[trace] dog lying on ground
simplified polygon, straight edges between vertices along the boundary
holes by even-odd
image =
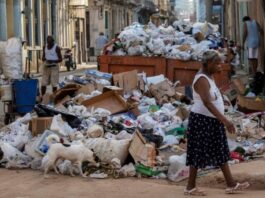
[[[80,174],[84,177],[86,177],[82,170],[82,162],[87,161],[91,163],[93,165],[98,167],[99,165],[100,164],[96,163],[94,153],[83,145],[82,143],[73,145],[64,145],[60,140],[59,136],[55,135],[51,135],[47,137],[47,141],[50,147],[48,151],[46,156],[43,159],[43,163],[42,163],[44,170],[44,176],[47,176],[48,170],[52,167],[57,174],[60,174],[58,170],[56,165],[58,160],[61,159],[67,160],[71,161],[72,165],[77,164]],[[71,176],[74,176],[73,170],[71,166],[70,171]]]

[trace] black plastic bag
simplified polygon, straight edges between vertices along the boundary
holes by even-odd
[[[259,72],[257,72],[254,77],[254,81],[251,83],[250,88],[251,86],[251,91],[257,95],[259,95],[263,90],[264,85],[265,81],[265,77],[263,73]]]
[[[68,123],[72,128],[78,128],[81,124],[81,120],[77,117],[71,114],[68,114],[57,110],[53,108],[42,104],[39,104],[35,106],[34,109],[39,117],[52,117],[56,115],[60,114],[62,115],[62,119]]]

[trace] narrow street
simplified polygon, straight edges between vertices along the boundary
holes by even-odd
[[[87,178],[64,176],[59,176],[52,174],[50,179],[44,179],[42,173],[38,171],[24,170],[8,170],[0,169],[1,180],[0,193],[0,198],[46,198],[50,197],[63,198],[85,198],[89,197],[94,198],[110,198],[108,197],[118,198],[187,198],[183,194],[184,186],[177,186],[168,182],[159,180],[149,179],[126,178],[122,179],[108,179],[98,180]],[[251,190],[246,192],[234,195],[225,195],[224,189],[202,188],[207,191],[209,198],[227,198],[231,197],[236,198],[264,198],[264,191],[254,190],[256,191]]]
[[[265,198],[265,0],[0,0],[0,198],[188,198],[205,195],[210,198]]]

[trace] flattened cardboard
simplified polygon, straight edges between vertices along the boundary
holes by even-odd
[[[61,105],[70,100],[71,100],[71,97],[68,95],[66,96],[62,99],[58,101],[57,102],[55,106],[57,107],[57,106]]]
[[[108,110],[113,114],[124,112],[129,110],[128,109],[127,104],[122,97],[113,91],[109,91],[98,96],[92,98],[88,100],[83,101],[82,104],[83,105],[90,109],[93,107],[96,108],[103,108]]]
[[[94,84],[90,83],[89,84],[82,86],[81,87],[76,93],[77,95],[82,93],[87,95],[92,93],[92,92],[96,90],[96,88]]]
[[[103,93],[110,91],[115,91],[117,94],[122,95],[123,93],[123,88],[122,88],[115,86],[105,86],[103,89]]]
[[[238,95],[237,99],[237,103],[239,107],[239,110],[246,113],[262,111],[265,111],[265,101],[263,100],[257,101],[256,98],[252,98],[239,95]]]
[[[81,105],[83,101],[84,103],[85,100],[83,96],[81,96],[77,98],[74,100],[75,103]]]
[[[75,92],[80,88],[62,88],[64,89],[60,89],[54,93],[54,103],[56,104],[60,102],[62,100],[67,96],[75,94]]]
[[[169,80],[165,80],[159,83],[154,85],[150,85],[149,88],[149,89],[151,93],[157,100],[161,100],[163,97],[164,96],[174,97],[176,94],[176,93],[173,87],[168,81]]]
[[[137,69],[132,71],[122,73],[114,74],[113,77],[113,81],[115,86],[123,88],[125,93],[127,93],[133,90],[137,89],[138,83]]]
[[[146,140],[144,138],[141,133],[137,130],[134,135],[134,137],[129,148],[129,152],[133,159],[134,159],[135,163],[139,163],[139,162],[144,165],[147,166],[153,167],[155,165],[155,161],[154,159],[156,154],[155,150],[155,146],[151,144],[147,144]]]

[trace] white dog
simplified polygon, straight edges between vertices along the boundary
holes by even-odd
[[[44,158],[43,163],[44,173],[45,177],[52,166],[54,170],[57,174],[60,174],[56,166],[57,161],[60,159],[68,160],[71,161],[72,165],[77,164],[81,175],[86,178],[82,170],[82,162],[87,161],[98,167],[99,165],[100,164],[96,163],[94,153],[83,145],[82,143],[74,145],[67,145],[67,146],[61,143],[60,142],[60,138],[56,135],[51,135],[47,137],[47,141],[50,147],[47,154]],[[71,166],[70,171],[71,176],[74,176],[73,171]]]

